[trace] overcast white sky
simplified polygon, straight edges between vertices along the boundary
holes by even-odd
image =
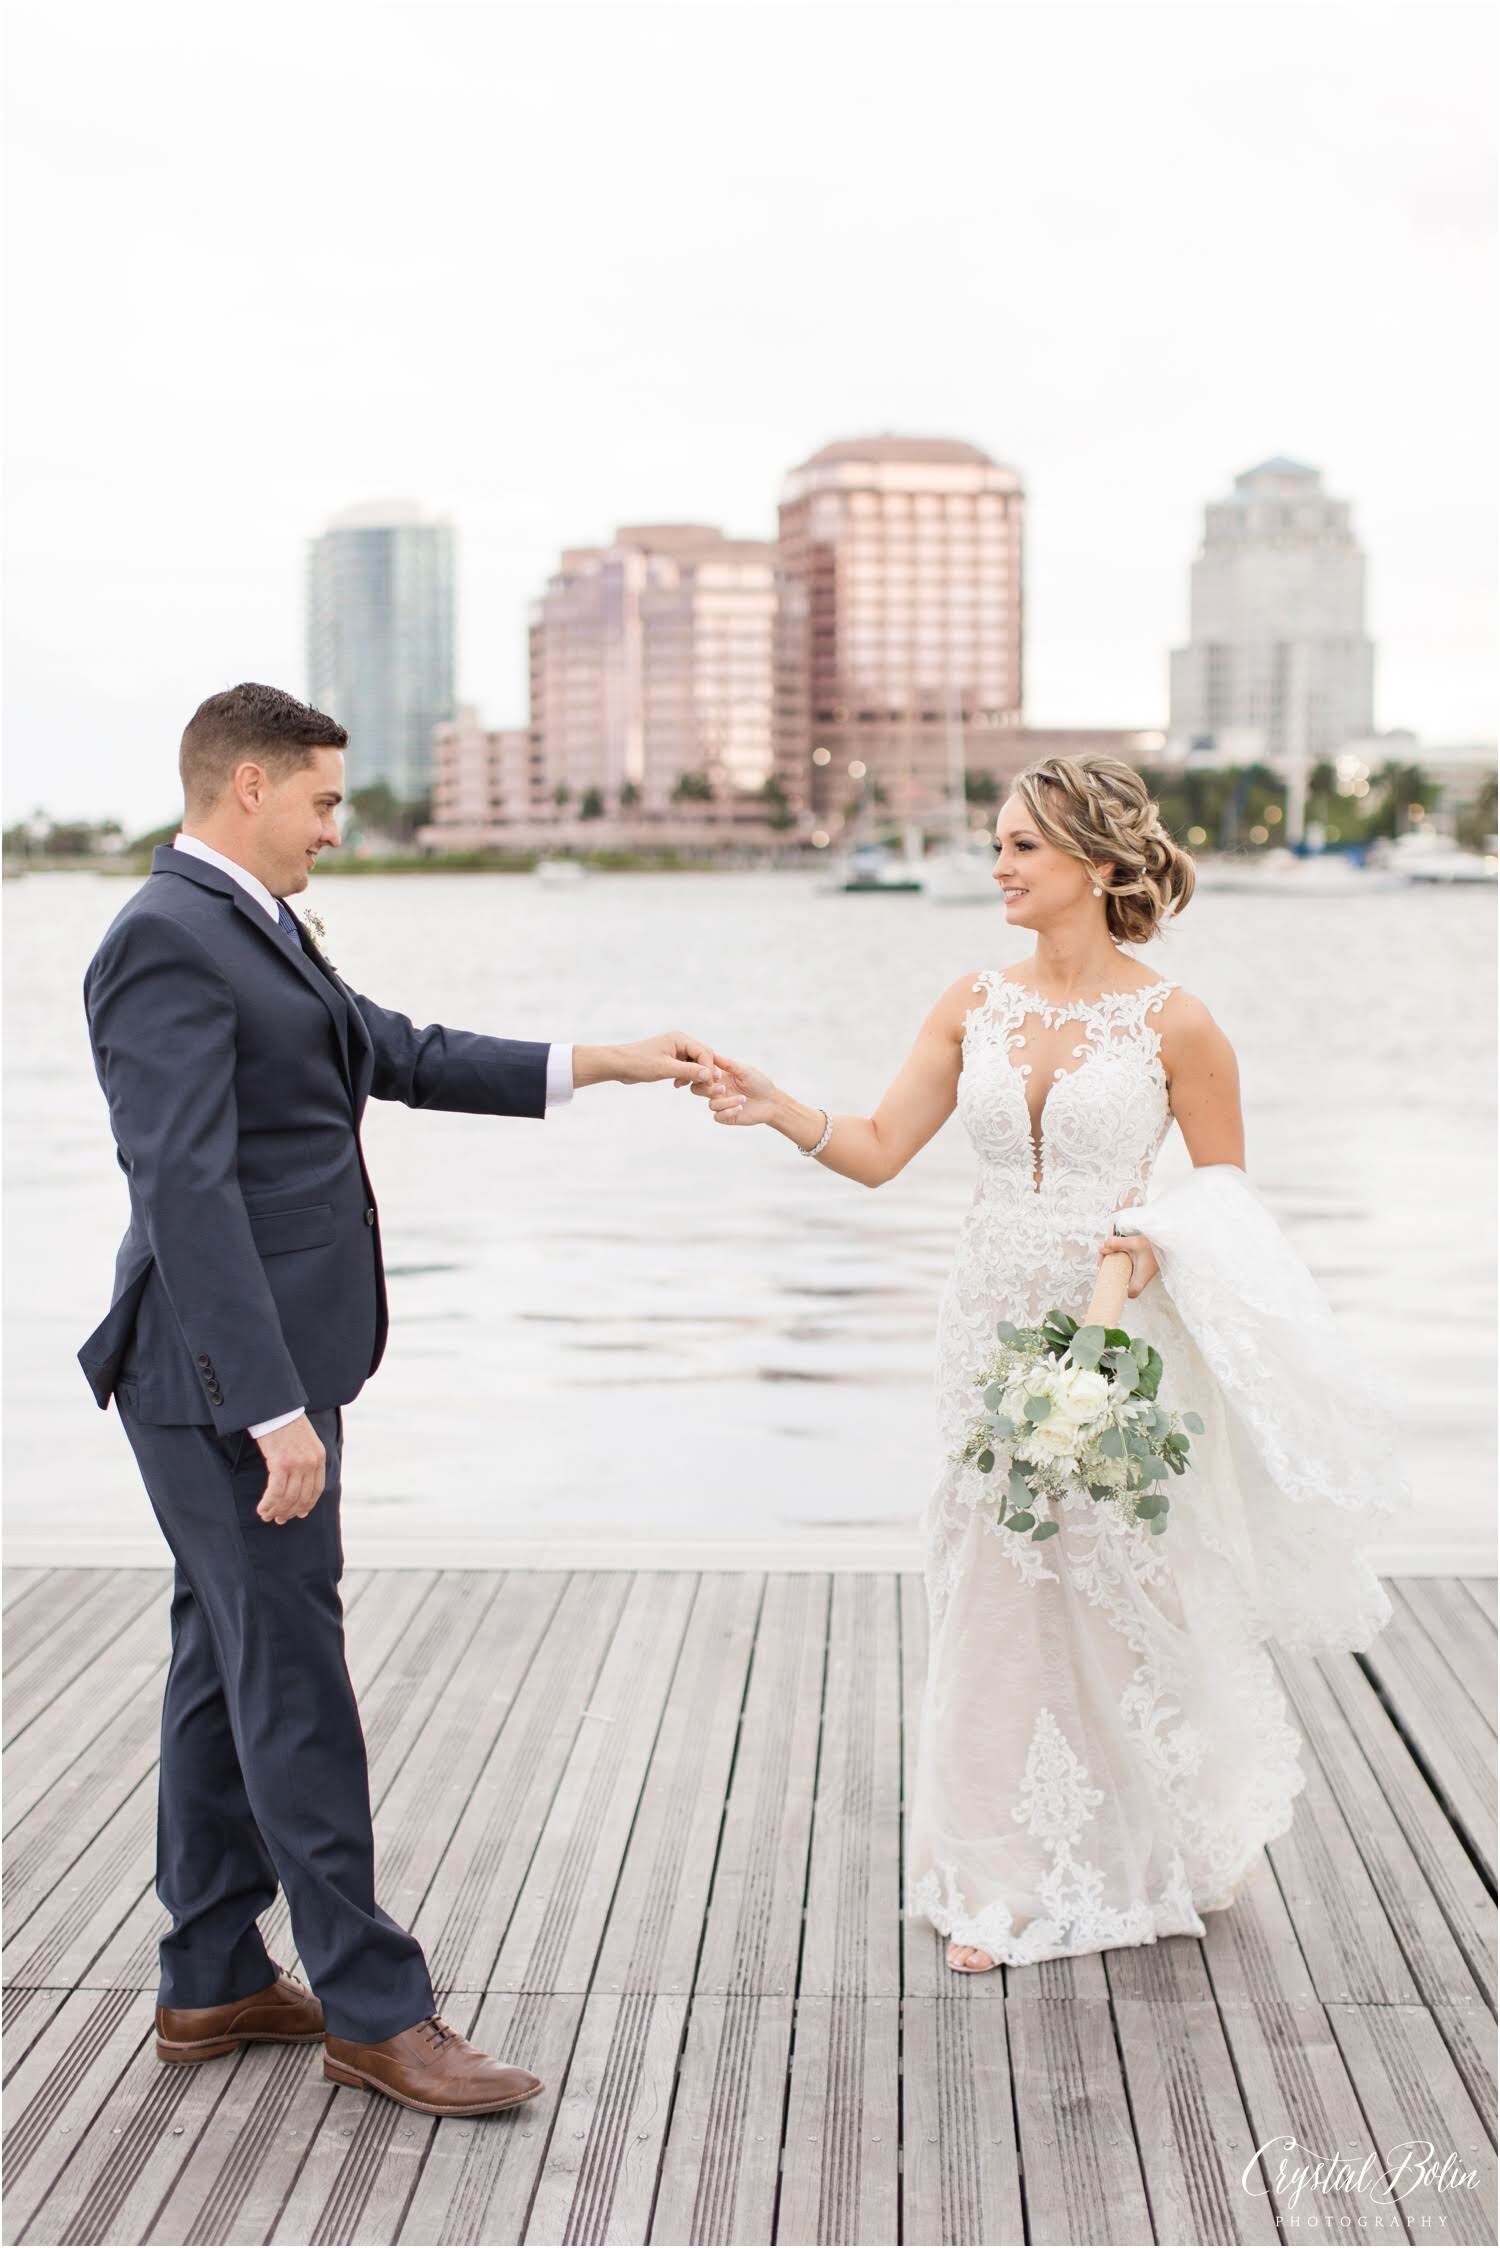
[[[618,522],[689,517],[770,536],[783,472],[828,439],[883,428],[967,437],[1021,470],[1028,494],[1026,706],[1033,723],[1160,724],[1203,501],[1273,451],[1309,459],[1352,501],[1369,561],[1380,720],[1440,741],[1492,732],[1495,318],[1492,10],[1484,6],[1159,4],[781,5],[774,0],[522,5],[74,6],[13,0],[9,10],[8,816],[114,814],[140,826],[172,815],[178,734],[201,696],[245,676],[305,690],[300,609],[305,538],[347,503],[399,494],[451,512],[460,534],[460,690],[495,724],[523,719],[525,609],[563,545],[602,540]]]

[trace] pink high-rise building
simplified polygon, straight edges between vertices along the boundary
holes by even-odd
[[[1022,717],[1022,542],[1024,498],[1019,475],[968,442],[882,435],[828,444],[792,472],[783,488],[779,519],[780,606],[776,671],[776,767],[791,802],[818,820],[835,819],[865,775],[879,783],[891,813],[921,817],[941,802],[949,788],[956,735],[964,763],[993,769],[1004,762],[1003,737]]]
[[[708,525],[663,524],[623,527],[608,547],[568,549],[532,613],[530,632],[531,739],[548,800],[565,790],[568,807],[601,800],[610,815],[622,808],[651,816],[682,800],[683,786],[710,791],[718,803],[756,795],[772,770],[772,659],[776,591],[775,550],[768,542],[730,539]]]

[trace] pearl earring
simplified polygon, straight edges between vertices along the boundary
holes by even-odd
[[[1097,897],[1103,894],[1100,885],[1093,885],[1093,895]]]

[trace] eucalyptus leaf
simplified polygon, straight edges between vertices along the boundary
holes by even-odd
[[[1118,1429],[1112,1427],[1105,1430],[1099,1440],[1099,1450],[1106,1458],[1123,1459],[1126,1455],[1125,1439]]]
[[[1032,1502],[1033,1495],[1029,1482],[1024,1473],[1018,1466],[1012,1465],[1007,1482],[1008,1501],[1014,1507],[1024,1508]]]
[[[1025,1401],[1025,1413],[1028,1421],[1038,1425],[1048,1419],[1053,1409],[1051,1400],[1044,1396],[1028,1396]]]
[[[992,1383],[985,1390],[983,1394],[983,1403],[987,1411],[992,1413],[996,1411],[1002,1402],[1004,1391],[1003,1386],[998,1383]]]
[[[992,1450],[986,1449],[978,1454],[975,1462],[976,1466],[981,1473],[987,1474],[991,1472],[995,1463],[995,1456]]]
[[[1033,1542],[1039,1542],[1058,1533],[1060,1526],[1056,1520],[1046,1520],[1039,1523],[1031,1533]]]
[[[1036,1518],[1032,1513],[1022,1511],[1012,1515],[1007,1521],[1004,1527],[1017,1532],[1023,1532],[1033,1528]]]
[[[1164,1515],[1151,1520],[1150,1528],[1153,1535],[1160,1535],[1167,1529],[1167,1520]]]
[[[1107,1331],[1102,1326],[1089,1326],[1078,1329],[1073,1336],[1070,1348],[1070,1354],[1075,1365],[1091,1370],[1096,1368],[1105,1345]]]
[[[1202,1417],[1194,1410],[1184,1411],[1181,1417],[1185,1428],[1195,1434],[1201,1434],[1205,1432],[1205,1423]]]
[[[1013,1322],[1006,1320],[1002,1320],[997,1324],[996,1332],[998,1339],[1008,1343],[1014,1341],[1019,1331]]]

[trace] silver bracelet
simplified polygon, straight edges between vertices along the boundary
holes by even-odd
[[[813,1146],[805,1148],[799,1147],[799,1153],[808,1157],[814,1157],[820,1154],[827,1145],[831,1137],[833,1127],[831,1115],[826,1109],[819,1109],[824,1118],[824,1129],[822,1135]]]

